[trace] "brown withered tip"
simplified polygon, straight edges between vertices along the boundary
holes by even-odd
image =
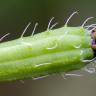
[[[93,51],[94,56],[96,57],[96,45],[92,45],[91,47]]]
[[[92,30],[91,34],[92,42],[91,49],[92,47],[95,57],[96,55],[96,29],[94,29],[95,30]]]
[[[96,29],[94,29],[93,31],[92,29],[91,36],[92,38],[96,40]]]

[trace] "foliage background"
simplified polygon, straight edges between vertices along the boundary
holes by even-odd
[[[46,30],[46,28],[48,24],[49,19],[54,16],[55,17],[55,21],[59,22],[59,24],[57,27],[63,26],[66,20],[73,11],[78,11],[79,13],[79,15],[72,18],[69,24],[71,26],[80,26],[86,18],[92,16],[96,17],[96,0],[0,0],[0,37],[7,33],[11,33],[11,35],[4,39],[7,40],[11,40],[20,37],[20,35],[24,29],[28,22],[32,22],[32,24],[28,30],[26,34],[26,36],[31,34],[33,28],[35,23],[38,22],[39,24],[38,29],[36,29],[36,32],[40,32]],[[83,72],[84,77],[72,77],[66,80],[65,80],[60,76],[52,76],[42,79],[34,81],[35,80],[27,80],[23,81],[26,83],[22,83],[18,81],[16,82],[4,83],[0,83],[0,96],[95,96],[96,94],[96,75],[94,74],[91,75]],[[94,20],[89,21],[89,25],[91,23],[95,23],[96,21],[96,19],[92,19]],[[78,73],[77,70],[76,73]]]

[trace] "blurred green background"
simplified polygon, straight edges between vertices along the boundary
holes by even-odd
[[[11,34],[3,40],[7,41],[5,40],[11,40],[17,38],[19,38],[28,22],[32,22],[32,24],[26,33],[26,36],[31,34],[32,31],[35,23],[38,22],[39,24],[38,28],[36,29],[36,33],[39,32],[46,30],[50,18],[54,16],[55,18],[54,22],[58,22],[60,24],[55,28],[57,28],[64,25],[65,22],[69,16],[74,11],[78,11],[79,13],[80,14],[76,16],[76,14],[70,21],[69,26],[79,26],[83,23],[86,18],[92,16],[96,17],[96,0],[0,0],[0,34],[1,38],[4,34],[8,33],[12,33]],[[91,75],[84,72],[80,71],[84,76],[80,77],[71,77],[66,80],[63,79],[60,75],[56,76],[51,76],[43,79],[37,80],[24,80],[24,83],[19,82],[21,81],[6,83],[0,83],[0,96],[96,96],[96,74],[91,74]],[[86,25],[91,23],[95,23],[96,21],[96,19],[92,19],[94,20],[89,21]],[[77,70],[76,73],[78,73]]]

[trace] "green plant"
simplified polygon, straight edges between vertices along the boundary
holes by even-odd
[[[89,60],[89,61],[94,57],[93,50],[91,47],[92,45],[92,39],[88,30],[83,27],[86,22],[83,23],[82,26],[78,27],[67,27],[67,23],[68,23],[70,19],[76,12],[74,12],[69,18],[66,23],[65,26],[57,29],[52,29],[56,24],[51,27],[50,28],[50,24],[53,18],[51,20],[46,31],[35,35],[33,37],[33,34],[37,25],[37,22],[36,24],[32,34],[32,36],[24,37],[23,36],[30,23],[28,25],[24,31],[21,36],[21,38],[11,41],[5,42],[0,44],[0,81],[4,81],[21,80],[25,78],[35,78],[43,76],[45,76],[58,73],[67,72],[79,69],[86,65],[85,62],[85,61]],[[89,19],[90,19],[89,17],[86,21]]]

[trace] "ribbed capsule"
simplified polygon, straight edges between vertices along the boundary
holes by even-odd
[[[44,32],[34,35],[35,36],[24,37],[11,41],[10,41],[3,43],[0,44],[0,81],[5,81],[20,80],[26,78],[36,78],[53,74],[58,73],[64,72],[68,72],[74,70],[80,69],[81,67],[85,66],[85,63],[81,61],[87,59],[89,60],[93,58],[93,51],[91,47],[91,36],[85,32],[87,32],[88,31],[81,27],[63,27],[61,28],[56,29],[52,30],[48,30]]]

